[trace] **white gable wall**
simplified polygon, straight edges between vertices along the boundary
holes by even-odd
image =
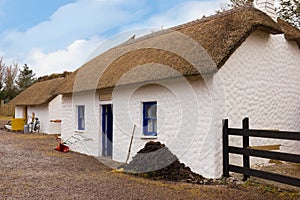
[[[47,133],[52,134],[60,134],[61,132],[61,123],[57,122],[50,122],[52,120],[61,120],[62,116],[62,95],[57,95],[50,103],[49,101],[49,132]]]
[[[15,106],[15,118],[24,118],[24,106]]]
[[[300,78],[300,50],[295,42],[288,42],[283,35],[270,35],[264,32],[256,31],[237,49],[225,64],[218,72],[216,76],[221,77],[225,91],[225,118],[229,118],[229,127],[241,127],[243,117],[249,117],[250,121],[250,128],[261,129],[274,129],[290,131],[300,131]],[[283,151],[293,153],[300,153],[300,144],[296,142],[279,140],[251,138],[250,145],[265,145],[280,144]],[[229,142],[241,145],[241,139],[236,139],[232,138]],[[236,157],[232,157],[232,161],[241,160]],[[260,160],[260,162],[265,162],[268,160]],[[254,159],[251,164],[254,164]]]

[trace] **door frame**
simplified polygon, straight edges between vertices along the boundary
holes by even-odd
[[[102,143],[101,148],[101,156],[110,157],[112,157],[113,153],[113,108],[112,104],[108,104],[102,104],[101,107],[101,131],[101,139]]]

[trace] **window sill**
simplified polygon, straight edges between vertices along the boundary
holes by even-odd
[[[86,131],[82,130],[74,130],[75,133],[84,133]]]
[[[157,136],[149,136],[143,135],[145,136],[141,136],[141,139],[157,139],[159,137]]]

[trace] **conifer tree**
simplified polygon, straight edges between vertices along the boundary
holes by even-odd
[[[18,88],[21,93],[23,91],[31,85],[36,81],[35,74],[34,72],[33,74],[33,70],[29,69],[28,65],[26,64],[25,63],[22,70],[19,70],[19,74],[16,83]]]

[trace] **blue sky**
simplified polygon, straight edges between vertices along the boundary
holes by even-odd
[[[120,42],[124,41],[133,34],[141,35],[158,29],[165,28],[180,24],[200,18],[204,15],[208,15],[212,14],[223,5],[226,0],[174,0],[170,1],[160,0],[43,0],[39,1],[35,0],[0,0],[0,56],[3,56],[8,64],[12,62],[17,61],[21,66],[26,63],[35,71],[38,76],[54,73],[59,73],[66,70],[71,71],[75,70],[87,61],[87,59],[92,57],[91,54],[96,55],[94,49],[106,49]],[[122,35],[117,41],[111,44],[107,42],[112,37],[116,38],[116,35]],[[103,48],[98,48],[103,42],[106,46]]]

